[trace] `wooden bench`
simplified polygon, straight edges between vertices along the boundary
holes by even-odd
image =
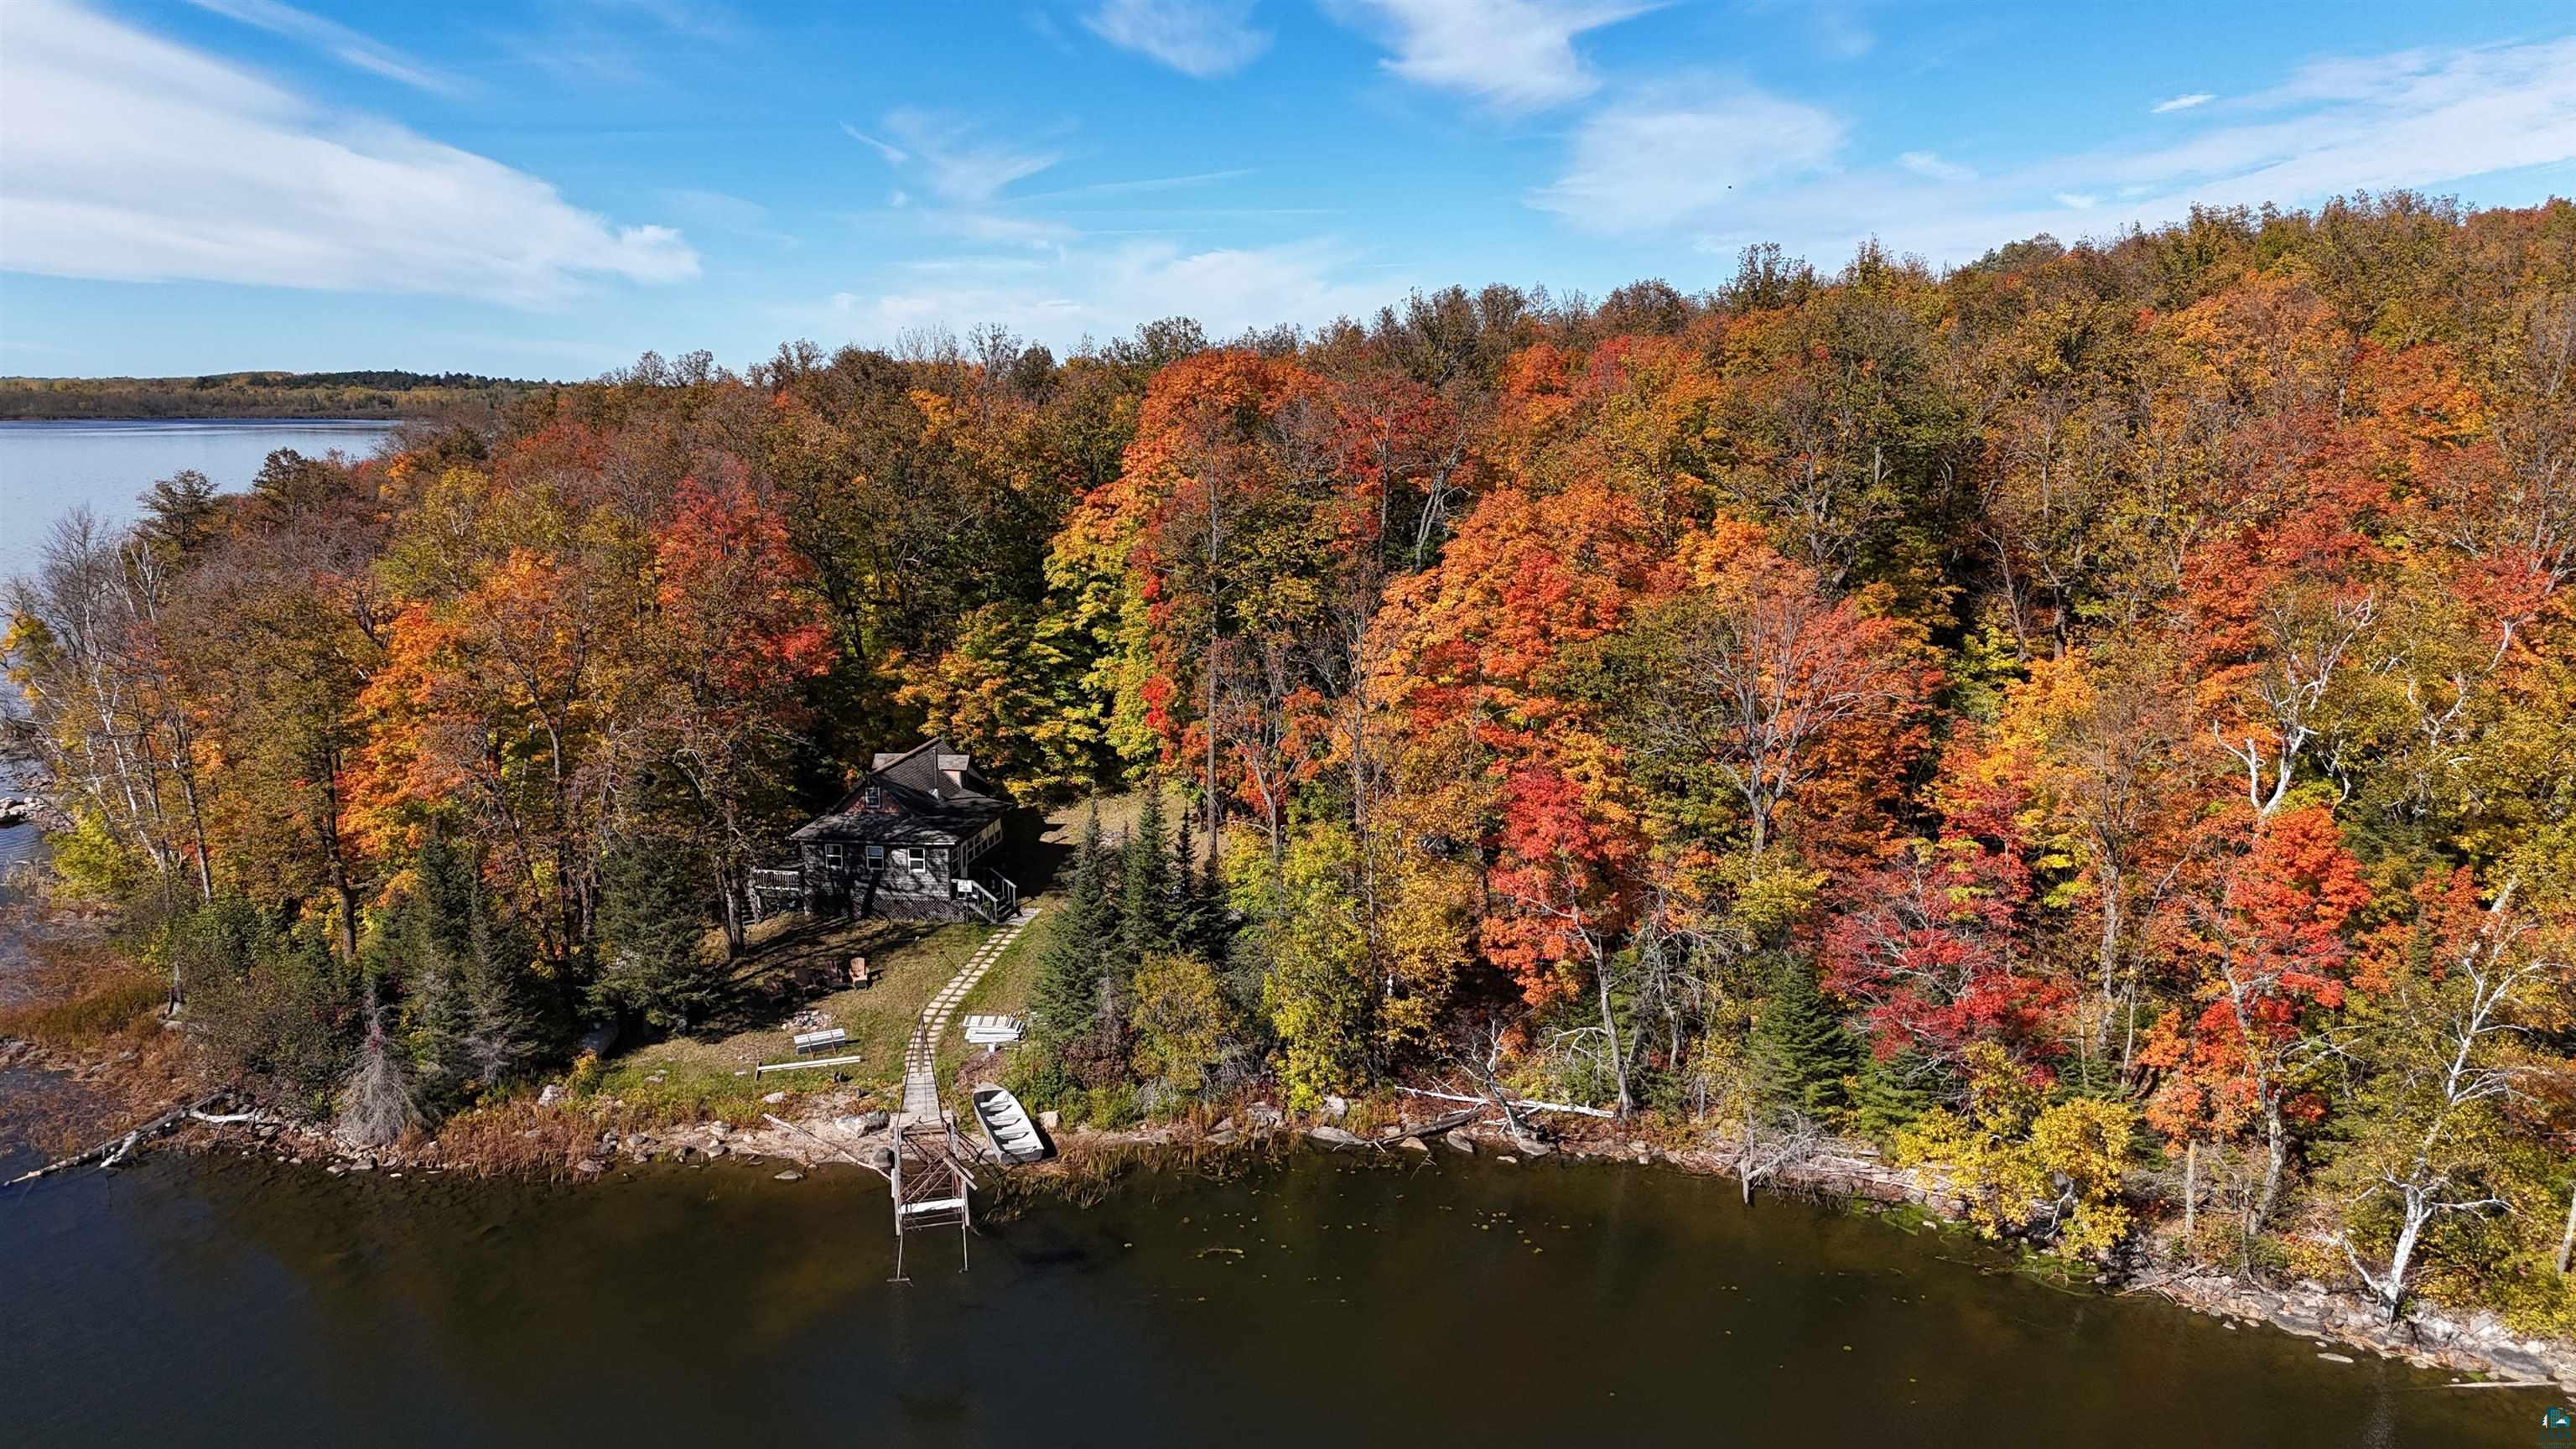
[[[840,1026],[826,1029],[795,1034],[793,1041],[795,1053],[800,1056],[840,1047],[848,1041],[848,1031]]]
[[[996,1046],[1019,1042],[1024,1034],[1023,1024],[1018,1018],[1001,1014],[974,1014],[966,1016],[963,1022],[964,1038],[969,1045]]]

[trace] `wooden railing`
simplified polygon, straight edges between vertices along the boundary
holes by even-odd
[[[998,925],[1016,914],[1018,907],[1018,888],[1009,878],[996,872],[977,870],[958,878],[956,884],[959,895],[966,900],[977,916],[988,924]]]

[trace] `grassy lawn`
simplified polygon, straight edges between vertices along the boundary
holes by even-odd
[[[963,1019],[969,1013],[998,1013],[1025,1016],[1038,965],[1060,917],[1052,899],[1032,902],[1040,908],[1040,915],[1005,952],[964,999],[941,1046],[937,1063],[939,1079],[944,1083],[954,1082],[957,1068],[971,1051],[963,1040]]]
[[[675,1113],[696,1100],[717,1112],[772,1091],[819,1087],[829,1082],[831,1072],[772,1074],[764,1079],[734,1075],[760,1062],[786,1061],[794,1054],[789,1018],[804,1008],[825,1012],[850,1038],[834,1055],[858,1054],[860,1063],[835,1069],[868,1090],[890,1093],[901,1081],[903,1044],[926,1003],[991,932],[975,922],[930,928],[880,921],[797,924],[770,940],[757,942],[745,962],[745,978],[767,975],[816,981],[855,954],[868,955],[874,984],[866,990],[788,992],[766,1015],[768,1019],[727,1035],[667,1039],[618,1058],[606,1069],[599,1088],[632,1102],[666,1105]]]

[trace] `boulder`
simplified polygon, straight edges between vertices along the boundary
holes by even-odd
[[[766,1094],[761,1099],[766,1105],[777,1105],[783,1103],[786,1099],[787,1095],[783,1090]]]
[[[1246,1110],[1246,1119],[1253,1127],[1265,1130],[1278,1128],[1285,1121],[1285,1114],[1269,1103],[1258,1103]]]
[[[1326,1124],[1312,1127],[1305,1133],[1311,1140],[1335,1147],[1363,1145],[1363,1139],[1348,1131],[1332,1125]]]
[[[895,1153],[888,1147],[877,1147],[867,1152],[865,1160],[880,1170],[889,1171],[895,1166]]]
[[[1401,1150],[1417,1153],[1428,1153],[1431,1149],[1418,1137],[1405,1137],[1399,1141],[1397,1145]]]
[[[774,1180],[784,1182],[792,1182],[801,1181],[803,1177],[802,1173],[793,1169],[787,1169],[774,1175]]]
[[[891,1118],[886,1110],[871,1110],[857,1115],[858,1127],[863,1132],[883,1131],[889,1124]]]
[[[1049,1109],[1036,1114],[1040,1128],[1051,1133],[1059,1129],[1061,1121],[1061,1113],[1053,1109]]]
[[[1473,1155],[1476,1150],[1473,1140],[1463,1129],[1454,1129],[1442,1135],[1443,1142],[1452,1149],[1461,1153]]]
[[[565,1088],[560,1083],[548,1083],[542,1088],[538,1101],[539,1107],[551,1107],[562,1101],[565,1095]]]
[[[1350,1108],[1349,1100],[1339,1095],[1328,1095],[1323,1099],[1322,1110],[1323,1114],[1327,1119],[1337,1122],[1346,1117]]]

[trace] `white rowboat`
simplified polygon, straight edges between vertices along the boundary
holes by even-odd
[[[987,1084],[973,1089],[972,1100],[978,1121],[988,1142],[1004,1160],[1015,1163],[1034,1162],[1047,1155],[1047,1145],[1036,1124],[1013,1093],[998,1085]]]

